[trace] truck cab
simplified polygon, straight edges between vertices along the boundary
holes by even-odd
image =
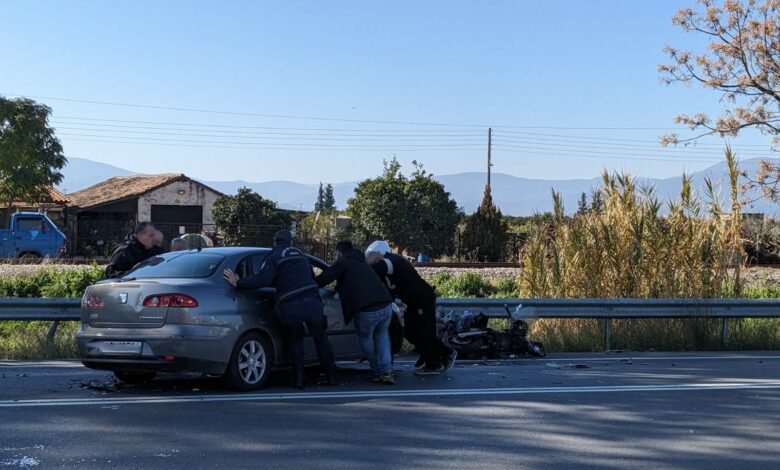
[[[27,259],[54,258],[62,256],[65,252],[65,242],[67,238],[48,217],[45,213],[31,212],[17,212],[12,215],[8,229],[0,229],[0,258],[20,258]]]

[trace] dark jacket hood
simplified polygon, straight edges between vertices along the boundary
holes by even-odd
[[[363,262],[365,262],[365,255],[360,251],[356,249],[352,249],[352,250],[342,255],[343,257]]]

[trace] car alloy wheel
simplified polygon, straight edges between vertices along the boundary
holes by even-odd
[[[238,391],[256,390],[262,388],[267,380],[274,365],[274,352],[272,344],[268,338],[258,332],[253,331],[245,334],[236,342],[227,368],[223,378],[227,386]]]
[[[257,384],[264,376],[267,366],[267,357],[263,345],[255,339],[251,339],[243,344],[239,352],[238,358],[238,367],[239,373],[243,381],[250,385]]]

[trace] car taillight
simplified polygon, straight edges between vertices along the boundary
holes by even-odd
[[[102,296],[94,294],[89,294],[86,301],[87,307],[92,308],[101,308],[106,307]]]
[[[159,294],[146,297],[143,303],[143,306],[152,308],[161,307],[184,308],[191,308],[198,307],[198,303],[197,300],[190,296],[183,294]]]

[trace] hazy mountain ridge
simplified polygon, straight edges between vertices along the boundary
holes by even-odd
[[[552,210],[551,188],[561,193],[567,212],[575,211],[582,191],[590,194],[592,189],[601,185],[601,178],[562,180],[550,180],[530,179],[494,172],[491,183],[494,200],[505,214],[526,215]],[[282,208],[307,210],[313,207],[317,195],[318,185],[283,181],[253,182],[241,180],[229,181],[199,180],[205,184],[226,194],[234,194],[238,188],[245,186],[278,203]],[[81,158],[71,157],[68,165],[63,171],[65,178],[59,188],[72,193],[113,176],[131,175],[136,173],[121,168]],[[485,172],[467,172],[450,175],[435,175],[434,178],[441,182],[467,214],[473,212],[481,201],[486,181]],[[704,180],[708,177],[721,186],[723,199],[727,194],[727,171],[725,161],[691,175],[694,190],[704,193]],[[659,198],[666,199],[676,196],[681,187],[681,175],[667,178],[642,178],[641,183],[655,186]],[[348,198],[352,195],[357,182],[333,183],[337,206],[344,209]],[[746,208],[746,212],[762,212],[773,215],[778,211],[778,205],[761,200]],[[749,174],[755,174],[759,159],[741,161],[741,168]],[[758,193],[748,194],[754,200]]]

